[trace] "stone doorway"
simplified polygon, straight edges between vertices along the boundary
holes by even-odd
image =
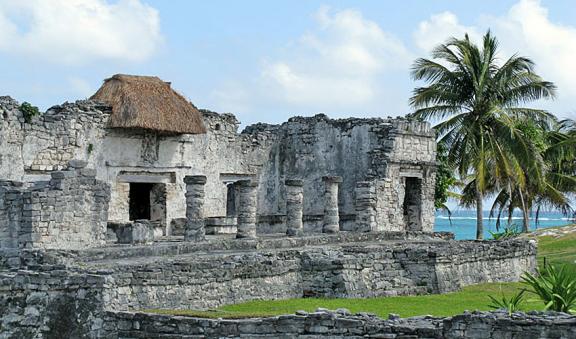
[[[152,188],[152,184],[148,183],[130,183],[129,200],[129,220],[150,219],[151,211],[150,197],[150,193]]]
[[[405,177],[405,191],[403,205],[403,211],[406,228],[407,231],[422,231],[422,225],[422,179],[415,177]]]
[[[166,225],[166,185],[161,183],[132,183],[128,184],[130,185],[129,198],[129,220],[147,219],[160,225]]]
[[[226,192],[226,217],[237,217],[237,208],[239,201],[239,190],[238,186],[235,182],[231,182],[226,184],[227,189]]]

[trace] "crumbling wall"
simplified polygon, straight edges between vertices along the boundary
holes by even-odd
[[[117,267],[98,262],[86,263],[95,269],[105,268],[111,271],[115,281],[106,292],[112,303],[111,309],[179,308],[208,308],[251,300],[280,299],[300,297],[368,297],[450,292],[470,284],[497,281],[517,281],[523,272],[535,270],[535,245],[525,240],[513,240],[498,242],[469,242],[439,241],[427,243],[409,242],[370,244],[348,244],[344,246],[326,246],[252,252],[213,253],[209,256],[195,253],[167,258],[157,258],[147,261],[124,259]]]
[[[80,248],[97,246],[105,244],[108,203],[110,193],[107,184],[96,180],[94,169],[84,168],[86,162],[76,161],[71,161],[71,166],[69,170],[52,172],[50,181],[26,184],[3,181],[0,185],[0,243],[2,248]]]
[[[356,182],[364,180],[369,172],[370,162],[369,153],[373,146],[372,126],[383,122],[378,119],[351,119],[333,120],[324,115],[317,115],[309,118],[299,117],[292,118],[277,129],[278,138],[271,150],[268,161],[260,177],[261,190],[260,188],[259,210],[261,214],[285,214],[285,195],[284,180],[292,178],[302,179],[304,183],[304,215],[320,215],[324,214],[323,205],[324,184],[322,180],[322,176],[341,176],[343,180],[340,186],[339,195],[340,214],[354,214],[354,191]]]
[[[250,335],[308,334],[332,336],[388,333],[390,326],[381,326],[380,320],[365,314],[347,320],[334,315],[312,316],[301,326],[302,319],[277,318],[246,320],[185,320],[181,317],[142,315],[122,311],[168,308],[188,309],[205,308],[258,299],[275,299],[307,296],[328,297],[362,297],[450,291],[467,284],[489,281],[509,281],[518,278],[520,272],[535,268],[535,244],[527,240],[457,242],[453,241],[353,243],[317,245],[333,237],[298,238],[298,248],[270,249],[271,244],[260,243],[267,250],[233,252],[227,243],[212,243],[187,254],[171,255],[164,248],[135,247],[100,249],[88,249],[81,251],[21,250],[17,261],[12,261],[11,272],[0,271],[0,336],[46,338],[75,337],[152,337],[163,335]],[[521,328],[534,325],[532,330],[551,338],[573,333],[573,321],[566,317],[555,327],[554,319],[545,317],[539,321],[522,316],[513,325],[510,318],[466,314],[450,319],[433,321],[428,318],[416,318],[406,322],[395,317],[389,320],[398,324],[398,328],[389,333],[418,335],[429,338],[439,333],[447,337],[498,338],[508,331],[517,335],[522,334]],[[234,241],[237,246],[256,247],[253,240]],[[127,252],[145,251],[149,256],[126,257]],[[101,259],[84,257],[92,251]],[[339,315],[350,316],[346,311],[340,310]],[[377,322],[361,323],[369,318]],[[365,235],[356,235],[360,240],[369,236]]]
[[[432,232],[434,223],[434,197],[436,162],[435,164],[436,150],[435,135],[429,124],[413,121],[395,120],[391,122],[393,127],[385,132],[377,131],[378,139],[377,144],[382,146],[374,149],[371,154],[372,166],[371,176],[376,177],[377,197],[377,223],[379,231],[399,231],[403,230]],[[418,226],[413,226],[413,218],[409,218],[405,202],[406,182],[412,178],[418,179],[420,188]],[[385,166],[377,165],[384,162]]]
[[[23,270],[7,273],[0,272],[0,315],[0,338],[40,338],[45,339],[72,338],[101,338],[104,334],[104,302],[101,291],[108,277],[99,275],[72,273],[60,265],[43,265],[35,267],[38,271]]]
[[[105,133],[103,128],[109,117],[110,112],[109,108],[90,101],[78,101],[74,103],[66,103],[52,107],[42,114],[26,121],[24,114],[20,111],[18,102],[9,97],[0,97],[0,178],[22,181],[25,174],[32,175],[45,174],[46,171],[65,169],[70,159],[78,159],[88,161],[92,168],[97,160],[93,151],[102,141]]]
[[[401,119],[345,119],[333,120],[321,114],[310,118],[296,117],[276,128],[277,139],[270,151],[269,159],[260,177],[260,191],[259,214],[285,214],[284,183],[285,178],[298,178],[304,180],[304,215],[323,215],[324,190],[323,175],[339,176],[343,179],[339,191],[339,213],[343,216],[354,216],[357,211],[355,191],[358,182],[368,181],[374,186],[376,202],[375,210],[376,216],[375,231],[403,231],[407,230],[432,232],[434,220],[434,191],[436,146],[434,133],[427,123],[409,121]],[[419,202],[417,217],[408,218],[403,212],[406,187],[406,180],[413,176],[422,182],[419,188]],[[352,230],[361,229],[368,230],[361,227],[351,228],[341,223],[341,229]],[[259,129],[271,128],[267,125]]]
[[[154,176],[163,178],[150,182],[166,184],[166,233],[170,234],[169,226],[173,219],[182,218],[185,213],[185,190],[183,178],[188,175],[207,175],[205,210],[205,217],[226,216],[227,184],[238,180],[253,179],[259,182],[258,214],[262,216],[281,216],[286,214],[284,179],[299,178],[304,180],[304,214],[307,219],[320,220],[323,213],[323,176],[342,176],[339,194],[339,210],[342,230],[361,230],[353,225],[356,212],[355,190],[357,182],[369,180],[375,183],[377,197],[375,231],[404,231],[409,224],[418,225],[414,230],[431,232],[434,218],[433,198],[435,159],[434,136],[427,123],[410,122],[400,119],[330,119],[322,114],[307,118],[296,117],[281,125],[255,124],[238,133],[239,122],[233,115],[202,111],[207,133],[196,135],[167,135],[150,131],[106,128],[111,108],[91,101],[79,101],[52,107],[45,113],[26,122],[17,102],[8,97],[1,97],[0,154],[0,178],[14,180],[49,179],[49,171],[62,169],[71,158],[84,160],[96,170],[97,178],[111,184],[110,221],[125,222],[129,220],[128,205],[129,185],[121,176]],[[422,182],[420,211],[414,224],[402,212],[406,177],[417,176]],[[306,229],[316,229],[318,225],[308,221]]]
[[[105,326],[109,332],[124,338],[159,338],[188,336],[230,338],[250,337],[285,338],[310,337],[315,338],[364,338],[368,337],[397,339],[408,338],[448,339],[465,338],[471,339],[532,338],[564,339],[576,337],[576,317],[565,313],[545,312],[515,313],[511,316],[502,311],[466,313],[452,317],[441,318],[429,316],[402,318],[392,314],[386,320],[365,312],[353,314],[345,308],[332,311],[325,309],[319,309],[314,312],[299,311],[294,314],[263,318],[237,319],[211,319],[128,312],[107,312]]]

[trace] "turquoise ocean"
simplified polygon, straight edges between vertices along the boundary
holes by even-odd
[[[470,210],[458,210],[453,212],[450,219],[446,213],[437,212],[436,215],[434,231],[438,232],[444,231],[454,233],[457,240],[471,239],[475,239],[476,229],[476,211]],[[531,219],[531,230],[537,229],[572,224],[576,223],[573,218],[564,216],[560,213],[554,212],[541,212],[539,216],[539,221],[536,225],[533,215]],[[490,232],[496,232],[496,218],[489,219],[489,212],[484,212],[484,217],[485,227],[484,238],[488,239],[492,238]],[[521,229],[522,223],[522,216],[519,214],[514,214],[512,221],[512,225]],[[507,224],[507,218],[501,220],[501,231]]]

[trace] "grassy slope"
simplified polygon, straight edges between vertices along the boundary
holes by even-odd
[[[490,301],[488,295],[498,297],[502,294],[511,295],[525,286],[520,283],[489,283],[465,287],[462,291],[447,294],[437,295],[386,297],[363,299],[324,299],[306,298],[266,301],[253,301],[239,304],[224,306],[211,311],[163,310],[151,310],[154,312],[216,318],[239,318],[285,314],[291,314],[298,310],[313,311],[319,307],[331,309],[346,308],[353,312],[367,312],[374,313],[382,317],[387,317],[389,313],[397,313],[404,317],[428,314],[438,316],[447,316],[461,313],[465,310],[489,310]],[[548,263],[568,263],[575,266],[576,254],[576,232],[560,238],[546,237],[538,237],[539,245],[538,259],[541,264],[545,256]],[[539,310],[543,309],[543,304],[535,299],[532,295],[528,294],[528,300],[524,305],[525,310]]]

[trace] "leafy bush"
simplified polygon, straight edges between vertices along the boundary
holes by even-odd
[[[536,276],[526,272],[522,277],[522,281],[529,286],[533,289],[529,292],[536,294],[545,304],[545,309],[561,312],[570,313],[576,313],[576,271],[571,269],[565,265],[553,265],[549,264],[544,266],[543,270],[538,272]]]
[[[499,300],[492,296],[489,296],[492,302],[488,306],[495,309],[506,309],[510,316],[514,312],[519,311],[521,306],[524,301],[523,297],[526,290],[522,289],[519,293],[515,294],[508,299],[503,293],[501,297]]]
[[[503,232],[490,232],[491,235],[494,240],[501,240],[511,238],[518,236],[521,232],[516,225],[511,225],[510,227],[506,227]]]
[[[40,111],[39,111],[38,107],[34,106],[27,102],[23,102],[20,106],[19,108],[20,110],[23,114],[24,118],[27,123],[30,123],[33,117],[40,115]]]

